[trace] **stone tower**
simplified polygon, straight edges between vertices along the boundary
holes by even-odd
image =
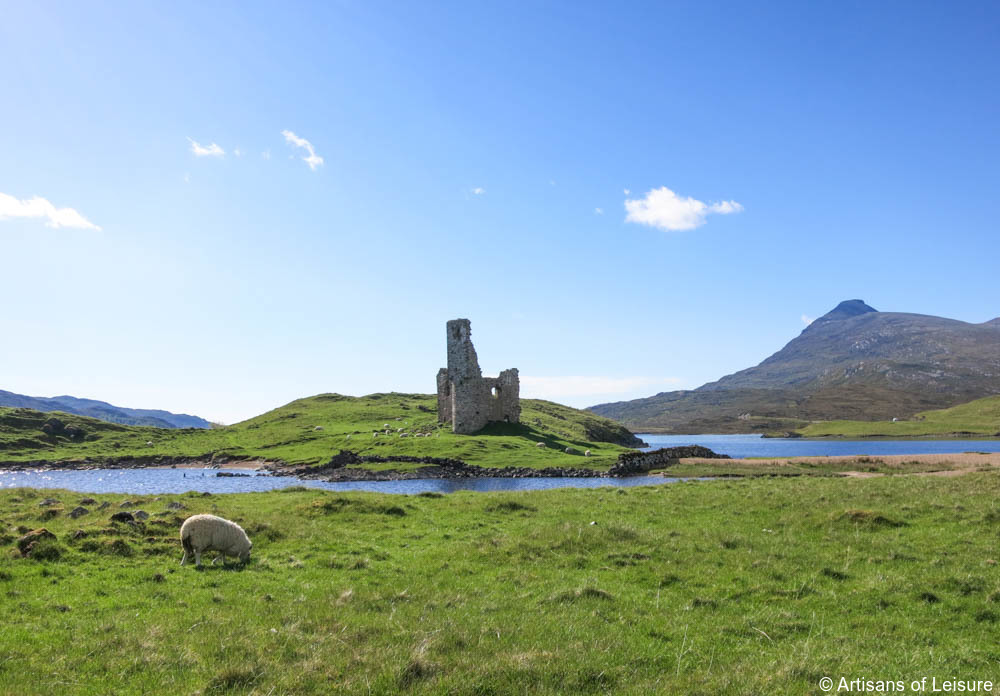
[[[488,422],[495,421],[517,423],[520,417],[518,369],[514,368],[501,372],[497,378],[483,378],[471,337],[470,321],[466,319],[456,319],[447,322],[446,328],[447,344],[447,367],[440,369],[437,375],[438,418],[441,423],[451,423],[453,432],[467,435],[481,430]]]

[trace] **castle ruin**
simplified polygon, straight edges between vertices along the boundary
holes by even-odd
[[[496,378],[483,377],[471,338],[470,322],[467,318],[447,321],[447,367],[439,369],[437,377],[438,422],[451,423],[453,432],[461,434],[469,434],[479,431],[489,422],[501,422],[518,423],[520,417],[518,369],[514,368],[502,371]]]

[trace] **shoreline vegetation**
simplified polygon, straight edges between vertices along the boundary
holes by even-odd
[[[601,693],[812,693],[823,676],[869,673],[873,654],[886,675],[987,675],[993,669],[1000,600],[995,539],[1000,476],[984,471],[956,477],[738,479],[619,489],[401,495],[332,492],[299,487],[266,493],[131,495],[24,489],[0,490],[0,622],[0,692],[21,694],[166,693],[592,694]],[[180,567],[179,524],[198,512],[215,514],[240,523],[255,543],[250,563]]]
[[[947,454],[803,456],[778,458],[770,457],[735,459],[715,454],[705,448],[700,448],[702,456],[675,456],[690,453],[691,448],[665,448],[645,454],[652,456],[639,458],[632,468],[620,468],[616,471],[587,469],[541,469],[504,467],[493,469],[454,463],[415,462],[412,469],[396,469],[400,462],[368,462],[384,468],[365,468],[361,462],[339,462],[318,466],[291,467],[263,460],[193,461],[187,460],[149,466],[141,462],[118,462],[117,466],[108,467],[96,462],[34,462],[0,465],[0,471],[53,470],[98,470],[108,468],[138,468],[215,469],[219,476],[233,475],[233,470],[262,471],[274,476],[333,482],[368,481],[392,481],[424,479],[514,478],[564,477],[571,478],[620,477],[635,475],[661,475],[671,478],[748,478],[784,477],[863,477],[905,475],[953,475],[1000,470],[1000,453],[970,452]]]

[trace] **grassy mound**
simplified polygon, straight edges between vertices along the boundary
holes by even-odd
[[[0,409],[0,462],[136,459],[150,464],[166,458],[214,459],[259,459],[299,465],[323,463],[342,448],[368,455],[456,458],[478,466],[610,468],[620,453],[639,442],[620,424],[584,411],[541,400],[522,400],[521,424],[492,424],[476,435],[456,435],[437,422],[436,397],[431,395],[390,393],[356,397],[328,394],[301,399],[246,421],[218,429],[166,429],[118,425],[61,413],[43,413],[26,409]],[[73,436],[48,434],[42,431],[47,420],[56,416]],[[390,463],[381,468],[406,469],[405,465]],[[593,457],[582,456],[589,448]]]

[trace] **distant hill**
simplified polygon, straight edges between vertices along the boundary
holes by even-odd
[[[1000,395],[976,400],[946,409],[925,411],[908,418],[895,421],[826,421],[809,425],[797,432],[805,437],[840,437],[844,438],[883,437],[891,438],[902,437],[1000,437]]]
[[[0,407],[27,408],[44,412],[58,411],[92,418],[118,424],[171,428],[210,428],[211,424],[202,418],[185,414],[176,414],[161,410],[133,409],[115,406],[106,402],[69,396],[45,397],[33,397],[0,390]]]
[[[797,428],[816,420],[886,420],[905,418],[922,411],[945,408],[1000,393],[1000,318],[977,324],[926,315],[878,311],[859,300],[847,300],[811,324],[781,350],[754,367],[733,374],[694,390],[661,393],[647,398],[593,406],[588,410],[621,422],[634,431],[686,433],[771,431]]]

